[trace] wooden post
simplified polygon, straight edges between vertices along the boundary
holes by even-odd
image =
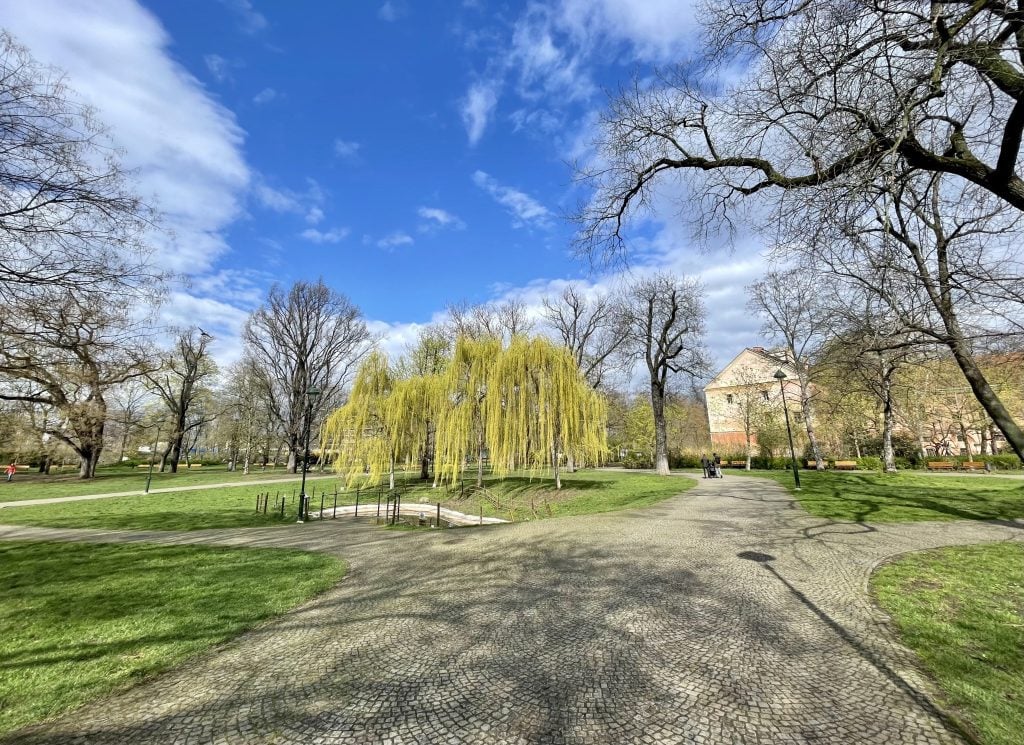
[[[360,495],[360,491],[358,487],[356,491],[355,504],[354,517],[357,518],[358,516],[359,501]]]
[[[441,510],[441,505],[439,501],[437,504],[437,515],[435,525],[435,527],[440,528]]]

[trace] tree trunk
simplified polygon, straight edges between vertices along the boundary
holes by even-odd
[[[896,473],[895,458],[892,443],[892,435],[894,424],[894,417],[891,392],[891,382],[887,377],[882,384],[883,415],[882,453],[885,473]]]
[[[752,463],[751,458],[751,452],[752,440],[750,432],[746,432],[746,461],[745,470],[750,471]]]
[[[823,471],[824,467],[820,448],[813,425],[812,408],[810,397],[810,386],[806,371],[800,370],[798,375],[800,388],[800,397],[801,409],[804,420],[805,427],[816,464],[816,470]]]
[[[297,456],[297,446],[294,442],[290,441],[288,447],[288,456],[286,469],[288,473],[296,473],[298,469]]]
[[[1018,456],[1024,461],[1024,432],[1010,414],[981,371],[966,344],[955,319],[946,318],[946,325],[951,334],[948,345],[977,399]]]
[[[482,488],[483,476],[483,437],[482,432],[478,434],[478,450],[477,473],[477,477],[476,484],[478,488]]]
[[[966,426],[960,421],[959,426],[961,438],[963,442],[967,457],[971,458],[973,455],[971,444]]]
[[[431,447],[432,435],[432,422],[428,420],[426,424],[426,431],[420,467],[420,478],[424,481],[428,480],[430,476]]]
[[[657,381],[651,381],[651,399],[655,430],[655,469],[657,474],[666,476],[670,474],[667,452],[667,431],[664,410],[665,399],[663,386]]]

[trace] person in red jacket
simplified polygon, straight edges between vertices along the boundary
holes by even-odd
[[[8,482],[12,481],[13,477],[16,472],[16,466],[13,461],[6,469],[5,473],[7,477],[6,479]]]

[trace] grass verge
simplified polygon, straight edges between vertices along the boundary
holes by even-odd
[[[906,555],[878,570],[871,580],[876,599],[894,620],[906,644],[917,652],[927,670],[934,676],[951,705],[985,745],[1017,745],[1024,730],[1024,544],[1005,543],[963,547],[952,547]]]
[[[789,489],[808,512],[814,515],[837,520],[861,522],[890,522],[976,520],[1007,520],[1024,517],[1024,481],[1012,479],[986,476],[942,477],[906,473],[890,474],[801,471],[801,492],[793,491],[793,473],[780,471],[744,472],[737,474],[769,478]]]
[[[110,498],[32,506],[7,507],[0,511],[0,524],[74,528],[93,528],[135,530],[186,530],[261,527],[295,522],[297,513],[296,485],[289,484],[287,489],[276,489],[271,486],[246,486]],[[268,514],[256,513],[256,494],[262,491],[270,491]],[[275,497],[278,491],[287,495],[284,518],[274,509]],[[311,491],[315,486],[318,493],[326,481],[307,485]],[[319,508],[319,495],[315,506]]]
[[[97,494],[141,491],[145,488],[147,473],[145,469],[114,467],[99,471],[94,479],[81,480],[73,473],[55,474],[50,476],[21,472],[10,482],[0,481],[0,502]],[[298,481],[302,476],[287,473],[283,467],[263,472],[255,468],[247,476],[240,470],[230,472],[223,466],[209,466],[202,469],[185,471],[183,465],[180,473],[153,473],[151,489],[229,483],[244,483],[275,479],[286,481]],[[320,477],[320,472],[311,472],[311,476]]]
[[[301,602],[335,584],[345,572],[342,562],[321,554],[294,551],[178,546],[0,542],[0,645],[0,733],[46,719],[108,693],[128,687]]]

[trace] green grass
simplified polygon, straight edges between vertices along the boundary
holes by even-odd
[[[414,487],[402,492],[402,501],[434,503],[440,501],[443,506],[472,515],[480,514],[482,506],[484,515],[516,520],[579,515],[646,506],[679,494],[693,487],[696,482],[686,478],[657,476],[648,474],[583,470],[562,476],[563,488],[557,491],[551,476],[510,475],[503,479],[485,475],[483,491],[475,491],[475,479],[467,476],[464,494],[459,488],[434,490],[427,486]]]
[[[258,527],[295,523],[297,503],[290,495],[298,489],[292,483],[286,490],[268,486],[243,486],[7,508],[0,510],[0,524],[71,528],[139,530],[186,530]],[[436,503],[472,515],[482,514],[516,520],[575,515],[646,506],[686,491],[696,483],[690,479],[618,472],[580,471],[563,477],[563,490],[555,491],[551,477],[512,476],[502,479],[492,476],[485,477],[485,489],[479,492],[472,488],[473,480],[468,480],[464,495],[460,489],[431,489],[429,485],[400,486],[402,501]],[[319,493],[324,489],[333,490],[334,481],[319,481],[308,488],[315,491],[309,510],[317,512],[320,505]],[[271,496],[267,515],[255,512],[255,495],[262,490],[270,490]],[[289,495],[283,520],[273,508],[277,490]],[[375,509],[377,491],[360,496],[367,511]],[[355,491],[339,492],[338,506],[354,504]],[[333,496],[328,496],[324,505],[329,510],[333,504]]]
[[[51,717],[107,693],[128,687],[301,602],[335,584],[345,572],[343,563],[326,555],[292,551],[201,547],[0,542],[0,733]]]
[[[1007,520],[1024,517],[1024,481],[986,476],[945,477],[905,473],[894,474],[825,472],[801,471],[802,491],[794,492],[792,472],[773,471],[743,472],[736,474],[771,478],[791,491],[806,510],[814,515],[837,520],[864,522],[893,522],[971,520]]]
[[[903,556],[895,562],[882,567],[873,577],[872,586],[878,602],[892,616],[908,646],[915,650],[930,673],[935,677],[951,705],[985,745],[1018,745],[1024,732],[1024,544],[1001,544],[946,548]]]
[[[19,472],[11,483],[0,480],[0,502],[7,501],[139,491],[144,489],[148,472],[144,469],[120,467],[110,467],[101,470],[94,479],[81,480],[76,473],[69,472],[47,476],[33,473]],[[258,468],[252,469],[249,475],[244,475],[241,470],[230,472],[223,466],[205,466],[200,469],[186,471],[182,463],[182,471],[176,474],[154,471],[151,489],[224,483],[243,483],[271,479],[299,480],[301,476],[287,473],[282,467],[261,472]],[[311,476],[321,476],[318,472]]]
[[[76,528],[92,528],[138,530],[185,530],[257,527],[294,523],[297,513],[297,499],[293,500],[290,495],[298,491],[296,484],[288,484],[287,488],[271,486],[247,486],[88,500],[34,506],[10,507],[0,510],[0,524]],[[267,515],[256,512],[256,493],[269,490],[270,496]],[[273,508],[278,490],[288,495],[284,519]],[[330,482],[320,481],[309,485],[308,490],[317,492],[313,509],[319,509],[319,493]],[[339,497],[339,504],[346,503]]]

